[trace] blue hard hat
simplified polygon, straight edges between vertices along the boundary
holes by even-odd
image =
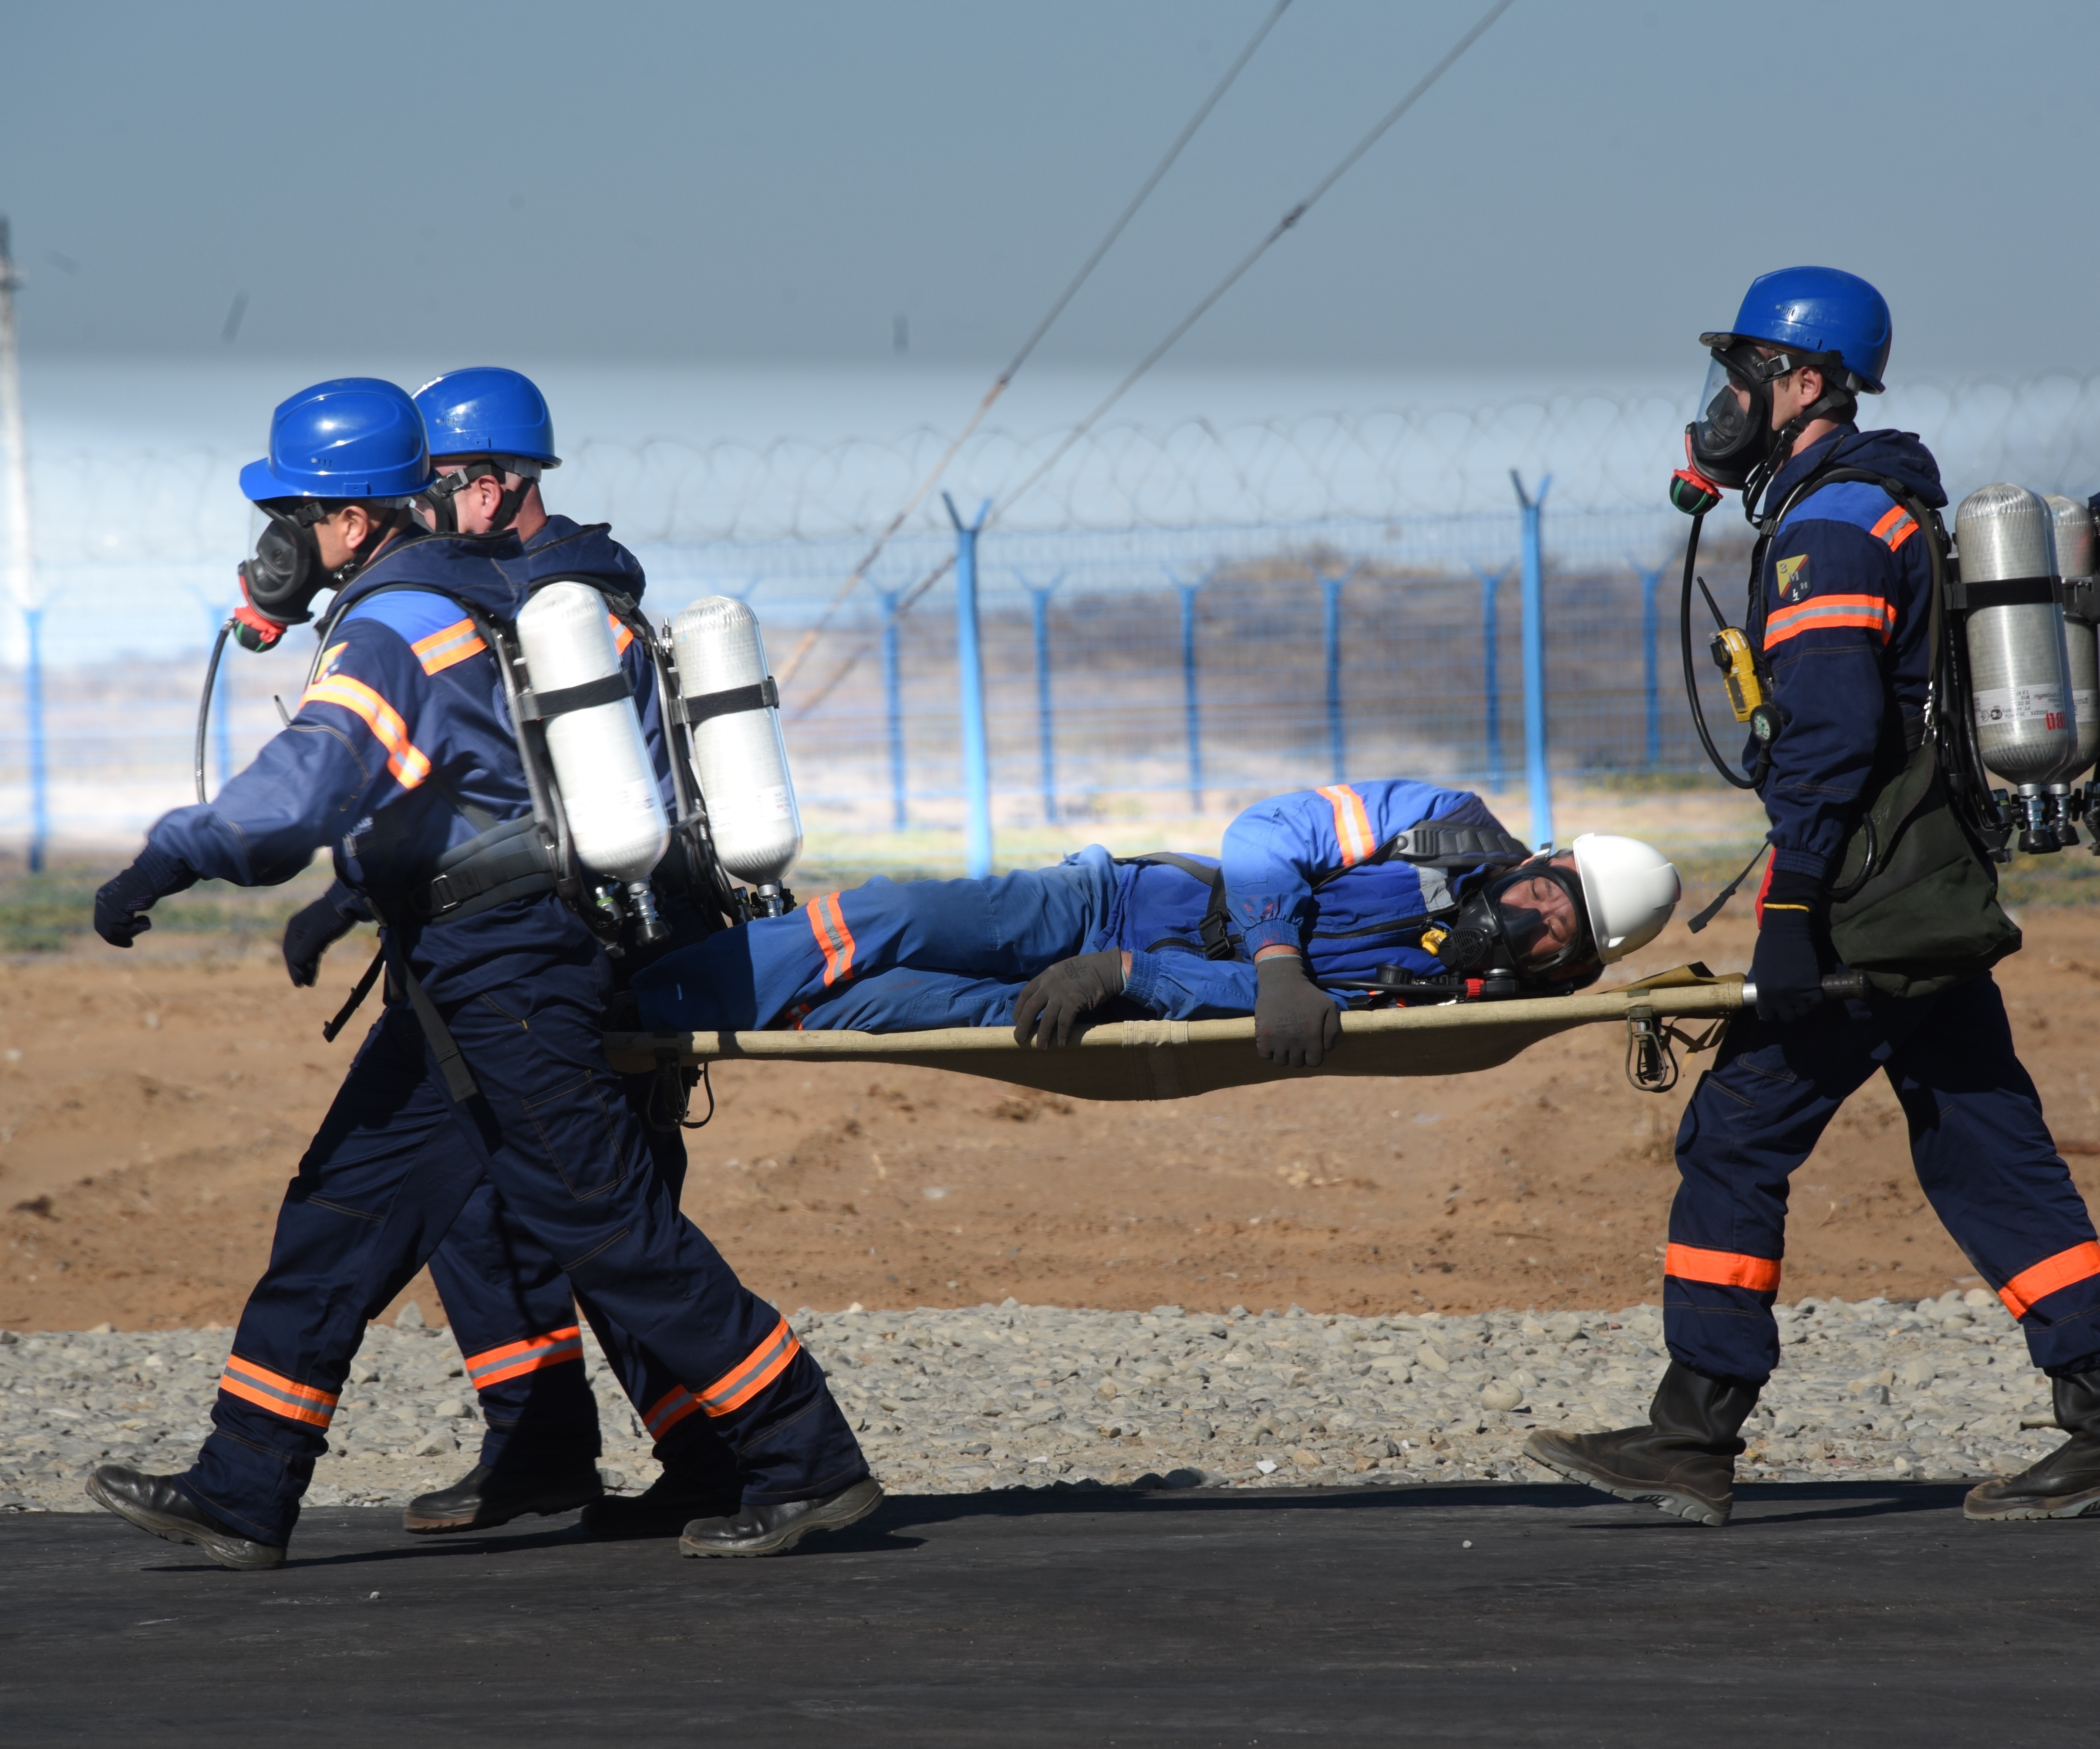
[[[240,490],[253,501],[293,497],[376,499],[409,497],[423,490],[433,476],[421,417],[407,392],[382,378],[346,378],[317,383],[282,402],[272,413],[267,457],[245,466],[240,476]]]
[[[532,381],[517,371],[496,367],[475,367],[447,372],[419,389],[413,398],[425,423],[430,452],[434,456],[510,456],[532,459],[547,467],[558,466],[551,415],[544,396]]]
[[[1724,347],[1745,340],[1803,351],[1837,354],[1868,391],[1880,394],[1891,342],[1892,322],[1887,303],[1871,283],[1833,267],[1799,267],[1763,275],[1754,281],[1744,299],[1732,331],[1701,335],[1701,343]]]

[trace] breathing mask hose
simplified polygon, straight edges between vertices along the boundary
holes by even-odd
[[[1680,639],[1683,671],[1688,704],[1697,734],[1709,758],[1723,779],[1735,788],[1747,790],[1755,788],[1755,781],[1730,766],[1718,751],[1705,718],[1698,686],[1692,629],[1692,609],[1696,562],[1705,512],[1695,514],[1687,545],[1680,600]]]
[[[226,643],[238,622],[235,617],[230,616],[219,629],[211,650],[200,700],[195,736],[193,766],[197,803],[202,806],[206,801],[205,751],[210,708],[218,672]]]

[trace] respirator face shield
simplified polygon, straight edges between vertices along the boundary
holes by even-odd
[[[262,615],[285,625],[311,621],[312,598],[334,581],[323,563],[315,528],[328,514],[321,500],[303,500],[261,504],[267,521],[258,537],[256,554],[237,568],[248,600]]]
[[[1500,971],[1532,987],[1577,987],[1593,981],[1603,969],[1591,934],[1580,876],[1573,869],[1540,857],[1487,881],[1463,900],[1458,916],[1434,951],[1447,970],[1473,977]]]
[[[1775,435],[1771,425],[1772,406],[1770,382],[1777,373],[1767,373],[1752,347],[1744,343],[1727,349],[1714,348],[1700,402],[1700,413],[1687,431],[1690,464],[1714,484],[1740,489],[1758,465],[1771,455]]]

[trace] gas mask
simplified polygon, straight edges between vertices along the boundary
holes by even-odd
[[[1743,491],[1747,511],[1807,424],[1844,404],[1857,384],[1838,356],[1780,349],[1769,357],[1760,357],[1756,344],[1724,334],[1705,334],[1711,358],[1696,418],[1686,430],[1688,466],[1674,475],[1670,489],[1672,502],[1688,514],[1700,514],[1718,504],[1720,488]],[[1772,383],[1797,370],[1811,366],[1824,373],[1825,394],[1779,430],[1773,427]]]
[[[1542,990],[1574,989],[1595,981],[1602,969],[1590,933],[1580,877],[1541,856],[1492,878],[1465,898],[1454,921],[1424,934],[1422,943],[1450,974],[1484,979],[1489,986],[1515,984]],[[1547,916],[1529,893],[1520,890],[1542,877],[1560,887],[1572,908],[1575,925],[1565,943],[1552,945]]]
[[[246,647],[261,650],[276,640],[264,629],[271,625],[279,629],[310,621],[314,595],[334,581],[324,567],[314,527],[327,514],[320,501],[300,501],[289,511],[262,505],[267,521],[258,537],[255,555],[239,565],[238,574],[251,614],[237,612],[236,638]]]

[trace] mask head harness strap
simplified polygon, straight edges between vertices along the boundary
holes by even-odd
[[[496,456],[465,460],[439,474],[421,495],[439,532],[458,532],[456,495],[470,484],[486,477],[501,482],[514,475],[518,484],[503,487],[488,532],[496,534],[510,529],[526,498],[541,476],[540,463],[523,457]]]
[[[404,509],[408,501],[304,498],[266,501],[258,506],[268,519],[258,537],[255,554],[239,565],[238,575],[247,604],[236,612],[238,640],[248,649],[267,648],[287,626],[311,621],[313,598],[324,588],[341,589],[374,559],[391,537],[413,529]],[[351,503],[364,504],[374,523],[372,537],[344,563],[331,571],[324,566],[315,529],[319,523]]]

